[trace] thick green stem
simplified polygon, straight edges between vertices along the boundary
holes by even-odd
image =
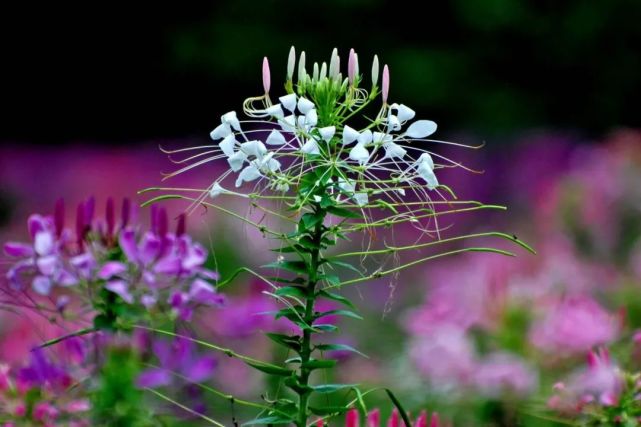
[[[306,427],[307,421],[308,403],[311,392],[308,386],[311,370],[305,366],[310,360],[312,351],[311,334],[311,330],[304,329],[301,344],[301,367],[298,381],[302,388],[299,394],[299,413],[297,427]],[[318,279],[318,270],[320,259],[320,249],[316,249],[311,252],[306,290],[307,297],[306,302],[304,319],[306,324],[311,325],[314,319],[315,289]],[[319,248],[323,232],[322,220],[315,228],[312,239]]]

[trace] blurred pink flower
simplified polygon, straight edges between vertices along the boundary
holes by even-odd
[[[608,343],[617,337],[619,329],[619,323],[616,317],[605,310],[595,301],[587,296],[574,296],[565,298],[549,307],[541,319],[533,325],[530,335],[531,342],[540,349],[546,352],[579,353],[587,351],[596,346]]]
[[[483,361],[479,363],[474,375],[474,380],[476,387],[480,393],[486,396],[496,398],[501,397],[504,393],[515,394],[520,396],[524,396],[534,391],[537,385],[537,376],[535,371],[523,360],[513,355],[506,353],[494,353],[486,357]]]

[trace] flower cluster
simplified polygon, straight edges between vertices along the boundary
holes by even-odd
[[[91,198],[79,205],[77,209],[75,233],[65,226],[64,203],[58,202],[53,216],[32,215],[28,221],[28,229],[32,239],[30,243],[10,242],[4,245],[5,254],[16,260],[6,274],[12,290],[19,294],[27,291],[29,285],[38,294],[45,296],[56,295],[56,309],[62,311],[74,296],[96,308],[98,302],[91,297],[103,290],[118,296],[126,305],[163,312],[170,311],[183,320],[189,320],[195,307],[202,305],[217,306],[224,302],[222,295],[218,294],[211,282],[217,280],[218,274],[205,267],[207,250],[185,233],[185,216],[180,215],[175,232],[168,231],[168,215],[164,209],[155,207],[151,212],[151,229],[146,231],[131,219],[133,211],[128,200],[123,201],[120,221],[116,222],[114,200],[107,200],[105,219],[94,219],[95,201]]]
[[[46,427],[53,427],[59,425],[64,425],[72,427],[82,427],[90,425],[86,418],[86,414],[90,407],[88,400],[81,398],[73,398],[74,394],[69,392],[75,380],[70,372],[63,365],[55,363],[47,356],[43,350],[34,350],[27,365],[13,372],[8,365],[0,364],[0,424],[4,427],[16,427],[24,425],[40,425]]]
[[[257,198],[269,189],[285,200],[291,192],[298,195],[302,176],[316,170],[325,172],[328,178],[328,194],[336,203],[368,208],[388,204],[412,211],[411,204],[401,204],[408,191],[413,194],[412,198],[427,202],[431,200],[430,191],[436,191],[441,196],[435,169],[460,165],[422,146],[424,142],[444,142],[426,139],[437,130],[436,124],[428,120],[414,120],[416,113],[404,104],[388,103],[390,77],[388,67],[384,66],[382,73],[382,87],[377,86],[380,72],[378,58],[373,59],[370,93],[360,87],[363,77],[359,73],[358,56],[352,48],[349,55],[347,78],[340,73],[340,59],[335,48],[328,65],[315,63],[311,74],[307,73],[304,51],[298,62],[298,81],[294,88],[295,50],[291,48],[288,66],[287,94],[278,97],[278,102],[272,102],[269,94],[271,81],[269,67],[266,57],[263,64],[264,95],[247,99],[244,104],[244,112],[250,119],[241,121],[235,111],[222,114],[219,125],[211,132],[211,137],[217,144],[166,151],[171,154],[193,150],[204,150],[177,163],[191,163],[168,176],[174,176],[210,161],[225,159],[230,169],[220,175],[201,196],[208,194],[213,198],[223,195]],[[381,93],[383,103],[375,118],[360,126],[351,121]],[[233,177],[235,187],[240,188],[246,183],[254,183],[254,190],[248,194],[232,191],[224,182]],[[443,160],[445,164],[434,164],[433,155]],[[418,212],[409,214],[423,218]]]

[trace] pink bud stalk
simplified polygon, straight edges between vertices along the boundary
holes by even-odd
[[[59,237],[64,229],[65,217],[65,212],[64,199],[60,198],[56,202],[54,210],[54,222],[57,236]]]
[[[389,92],[389,69],[387,65],[385,65],[383,70],[382,81],[382,95],[383,103],[387,105],[387,101]]]
[[[181,236],[185,234],[186,230],[186,215],[183,213],[178,216],[176,230],[176,236],[180,237]]]
[[[431,427],[439,427],[440,423],[439,418],[439,416],[437,412],[433,412],[431,417],[430,426]]]
[[[354,84],[356,68],[356,57],[354,49],[352,48],[349,53],[348,64],[348,76],[349,84],[352,85]]]
[[[109,237],[113,235],[115,224],[115,210],[114,201],[111,197],[107,199],[106,206],[106,224],[107,228],[106,232]]]
[[[347,412],[346,417],[346,422],[345,426],[348,427],[359,427],[359,414],[357,410],[353,408]]]
[[[374,409],[368,414],[367,419],[367,427],[380,427],[380,410],[378,409]]]
[[[270,75],[270,70],[268,61],[267,57],[264,57],[263,61],[262,70],[263,87],[264,87],[265,94],[268,94],[270,89],[271,80]]]

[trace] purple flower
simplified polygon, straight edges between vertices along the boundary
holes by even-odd
[[[137,380],[137,386],[152,388],[169,385],[176,375],[183,377],[187,381],[191,383],[200,383],[210,378],[217,363],[213,357],[209,356],[200,356],[195,353],[195,345],[191,340],[184,338],[176,338],[172,343],[164,340],[156,340],[153,344],[153,353],[157,357],[159,366],[145,370],[140,375]]]
[[[44,387],[56,390],[61,390],[67,387],[71,384],[71,377],[62,367],[57,365],[49,360],[42,349],[36,348],[31,352],[29,365],[19,370],[17,378],[21,385],[27,388],[38,387]]]

